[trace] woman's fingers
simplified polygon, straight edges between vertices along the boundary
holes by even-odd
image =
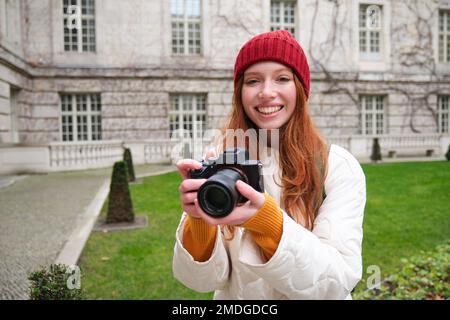
[[[239,225],[245,222],[257,212],[264,204],[266,200],[264,195],[254,189],[249,185],[239,180],[236,184],[237,189],[241,194],[249,200],[246,204],[237,207],[228,215],[224,217],[219,218],[215,218],[210,216],[203,211],[199,205],[198,198],[194,200],[196,212],[200,215],[201,218],[211,225],[227,224],[230,225]]]
[[[179,192],[182,193],[184,193],[198,190],[202,184],[206,182],[208,180],[204,179],[186,179],[180,184],[179,188]]]
[[[220,224],[220,219],[216,219],[211,217],[204,212],[201,208],[198,202],[198,199],[195,199],[194,203],[195,205],[196,211],[202,219],[206,222],[211,225],[216,225]]]
[[[240,180],[236,182],[236,187],[240,193],[250,201],[257,209],[261,208],[264,204],[265,202],[265,198],[263,194],[257,191],[249,185],[244,182]]]
[[[194,169],[201,169],[203,165],[199,162],[195,160],[191,159],[182,159],[178,161],[176,165],[178,170],[180,173],[183,179],[185,179],[189,178],[188,173],[189,170]],[[203,160],[207,160],[211,157],[215,157],[216,153],[214,148],[210,148],[206,153]]]
[[[203,159],[203,160],[207,160],[212,157],[214,158],[216,157],[216,153],[214,148],[212,148],[208,150],[205,155]]]
[[[195,199],[195,210],[201,219],[202,218],[205,222],[211,225],[240,225],[246,221],[256,213],[257,209],[248,202],[244,205],[240,207],[236,207],[230,214],[224,217],[218,218],[207,215],[201,208],[198,203],[198,199]]]
[[[208,215],[200,208],[197,198],[197,191],[208,179],[190,179],[188,173],[190,169],[202,169],[202,164],[201,163],[192,159],[184,159],[177,162],[177,167],[183,179],[183,180],[179,187],[180,196],[184,211],[195,217],[200,217],[208,223],[212,225],[225,224],[235,225],[244,222],[250,217],[254,215],[258,209],[262,207],[265,202],[265,196],[247,184],[242,181],[237,181],[236,186],[237,190],[250,201],[243,206],[239,206],[228,216],[221,218],[215,218]],[[217,156],[214,149],[211,149],[206,152],[204,160]]]
[[[197,197],[197,190],[207,179],[185,179],[180,185],[179,189],[180,193],[180,198],[182,206],[184,211],[190,215],[198,218],[200,217],[196,211],[196,206],[195,208],[194,202]]]
[[[182,193],[181,196],[181,200],[184,205],[194,205],[194,201],[197,197],[197,193],[196,191],[194,192]]]
[[[188,177],[188,171],[191,169],[200,169],[202,168],[202,164],[199,162],[195,160],[191,159],[181,159],[183,160],[179,160],[176,165],[178,170],[180,173],[183,179],[187,179]]]

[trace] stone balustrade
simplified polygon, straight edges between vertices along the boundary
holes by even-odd
[[[161,139],[159,140],[147,140],[129,141],[123,144],[127,147],[131,149],[133,156],[133,161],[140,164],[147,163],[176,163],[177,160],[184,158],[189,158],[200,159],[203,154],[205,146],[207,146],[211,143],[209,139],[197,139],[194,141],[187,139],[180,140],[176,139]]]
[[[211,142],[199,140],[194,143],[189,140],[162,139],[156,140],[118,141],[120,140],[81,142],[53,142],[47,145],[35,145],[31,146],[15,145],[6,145],[0,146],[0,174],[4,174],[28,172],[40,172],[82,170],[112,166],[117,161],[122,159],[124,147],[131,148],[134,164],[159,163],[175,163],[178,159],[190,157],[199,160],[205,149]],[[351,152],[356,158],[362,162],[368,161],[372,150],[373,138],[378,137],[383,157],[396,155],[425,156],[432,156],[443,157],[450,144],[450,134],[410,134],[409,135],[349,136],[328,137],[328,143],[339,145]]]
[[[348,150],[350,150],[350,144],[352,137],[350,136],[338,136],[334,137],[330,137],[326,139],[329,145],[330,144],[335,144],[340,146]]]
[[[373,138],[378,138],[382,154],[385,156],[394,156],[398,154],[406,156],[427,156],[436,155],[440,156],[445,153],[450,143],[450,134],[411,134],[393,135],[386,134],[382,135],[352,136],[345,136],[331,137],[327,139],[329,143],[337,144],[348,150],[359,159],[368,159],[372,151]]]
[[[122,159],[123,155],[123,141],[113,141],[67,142],[56,142],[50,143],[48,147],[50,156],[49,163],[51,169],[56,170],[62,168],[66,170],[73,170],[88,169],[112,166],[117,161]]]

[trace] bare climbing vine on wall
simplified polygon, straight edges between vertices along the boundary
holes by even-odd
[[[384,27],[389,29],[390,39],[383,42],[390,41],[392,47],[390,60],[392,60],[393,74],[419,74],[423,79],[420,83],[420,90],[417,90],[418,86],[417,82],[407,81],[400,84],[389,78],[385,80],[379,90],[388,93],[396,93],[405,97],[408,106],[405,118],[412,132],[421,133],[414,121],[416,116],[420,111],[424,111],[432,116],[438,126],[438,121],[435,105],[430,103],[430,97],[443,92],[441,85],[444,76],[437,74],[433,42],[436,36],[436,21],[438,17],[439,0],[401,0],[399,1],[391,1],[392,8],[390,25]],[[343,94],[349,98],[359,114],[360,110],[358,98],[358,82],[361,72],[333,72],[330,67],[332,59],[334,54],[348,52],[348,44],[344,39],[346,35],[350,34],[357,23],[350,23],[351,10],[344,5],[349,4],[343,0],[315,0],[312,4],[311,33],[309,40],[309,57],[313,68],[323,75],[323,79],[327,87],[319,93],[324,95]],[[332,6],[324,9],[331,10],[330,19],[319,19],[321,9],[327,6]],[[329,30],[325,37],[321,33],[323,29]],[[408,18],[403,20],[395,18],[401,15]],[[343,112],[345,108],[342,108],[336,112]]]

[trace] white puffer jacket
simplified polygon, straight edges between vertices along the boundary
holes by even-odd
[[[362,259],[361,255],[363,214],[366,200],[365,176],[357,160],[346,150],[333,144],[329,150],[328,171],[325,182],[326,197],[320,209],[312,233],[298,224],[283,211],[283,233],[277,249],[271,259],[265,263],[261,250],[246,230],[238,227],[231,242],[224,239],[221,232],[217,232],[215,245],[210,259],[204,262],[196,262],[184,247],[181,241],[186,214],[183,213],[176,235],[173,262],[173,272],[175,277],[189,288],[201,292],[215,291],[214,299],[351,299],[350,292],[362,277]],[[264,176],[265,191],[280,204],[280,189],[273,180],[279,175],[278,165],[276,160],[272,167],[274,175]],[[268,166],[262,158],[263,172]]]

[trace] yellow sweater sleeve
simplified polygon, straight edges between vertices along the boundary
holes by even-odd
[[[183,237],[182,241],[185,248],[191,255],[195,261],[203,262],[208,260],[212,253],[214,247],[217,229],[216,225],[215,227],[208,224],[203,220],[198,218],[192,218],[191,216],[187,215],[183,232]]]
[[[265,193],[266,200],[264,204],[253,217],[240,226],[250,231],[253,238],[257,245],[261,248],[266,259],[269,260],[275,252],[281,239],[283,226],[283,221],[282,212],[273,198]],[[211,226],[201,219],[192,218],[188,214],[185,224],[183,234],[183,244],[186,249],[192,256],[195,260],[201,262],[206,261],[211,257],[215,242],[217,227]]]
[[[283,218],[281,210],[274,199],[266,193],[264,193],[266,200],[264,204],[253,217],[240,226],[248,230],[249,230],[254,240],[262,250],[265,257],[268,261],[272,257],[276,250],[281,239],[283,228]]]

